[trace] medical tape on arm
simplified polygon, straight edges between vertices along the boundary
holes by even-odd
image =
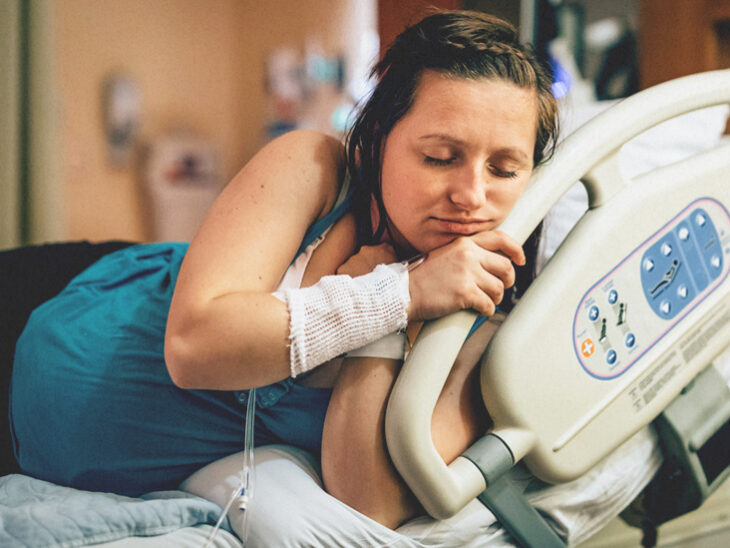
[[[378,265],[371,273],[353,278],[347,275],[325,276],[315,285],[305,288],[288,289],[284,291],[284,299],[288,306],[290,315],[290,356],[291,376],[294,377],[348,351],[362,347],[407,326],[407,308],[410,301],[407,264],[396,263],[388,265]]]

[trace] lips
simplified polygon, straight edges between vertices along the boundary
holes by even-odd
[[[469,235],[489,229],[489,221],[478,219],[458,219],[438,218],[434,217],[433,219],[439,230],[446,233],[462,235]]]

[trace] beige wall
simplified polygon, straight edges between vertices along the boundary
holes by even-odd
[[[352,23],[353,1],[334,0],[299,1],[279,0],[59,0],[54,3],[58,61],[62,176],[68,237],[93,239],[124,238],[144,241],[150,238],[137,167],[114,168],[107,162],[103,136],[101,98],[104,77],[118,69],[132,77],[139,86],[142,107],[141,128],[142,142],[146,142],[177,126],[189,128],[218,144],[221,149],[223,180],[227,182],[264,142],[266,117],[264,71],[266,54],[277,44],[303,48],[306,38],[316,38],[328,50],[344,49]]]
[[[18,59],[20,50],[20,6],[14,2],[0,2],[0,124],[2,128],[0,132],[0,249],[16,246],[20,243],[19,216],[18,208],[20,203],[19,186],[20,160],[19,156],[20,140],[19,96],[20,92]]]

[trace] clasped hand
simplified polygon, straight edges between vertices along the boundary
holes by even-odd
[[[522,247],[515,239],[498,230],[490,230],[470,236],[459,237],[445,245],[430,251],[425,261],[409,273],[409,289],[411,300],[408,310],[409,322],[438,318],[463,309],[472,309],[482,315],[491,316],[502,299],[505,290],[515,283],[515,272],[513,264],[525,265],[525,257]],[[388,242],[373,246],[364,246],[337,269],[337,273],[358,276],[370,272],[379,264],[388,264],[398,261],[394,249]]]

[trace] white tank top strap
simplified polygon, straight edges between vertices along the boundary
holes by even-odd
[[[276,289],[276,293],[289,288],[300,288],[304,273],[314,251],[322,242],[333,225],[349,208],[352,195],[349,173],[346,173],[336,201],[331,211],[321,219],[312,225],[305,236],[304,242],[309,241],[304,249],[300,249],[298,254],[285,273]]]

